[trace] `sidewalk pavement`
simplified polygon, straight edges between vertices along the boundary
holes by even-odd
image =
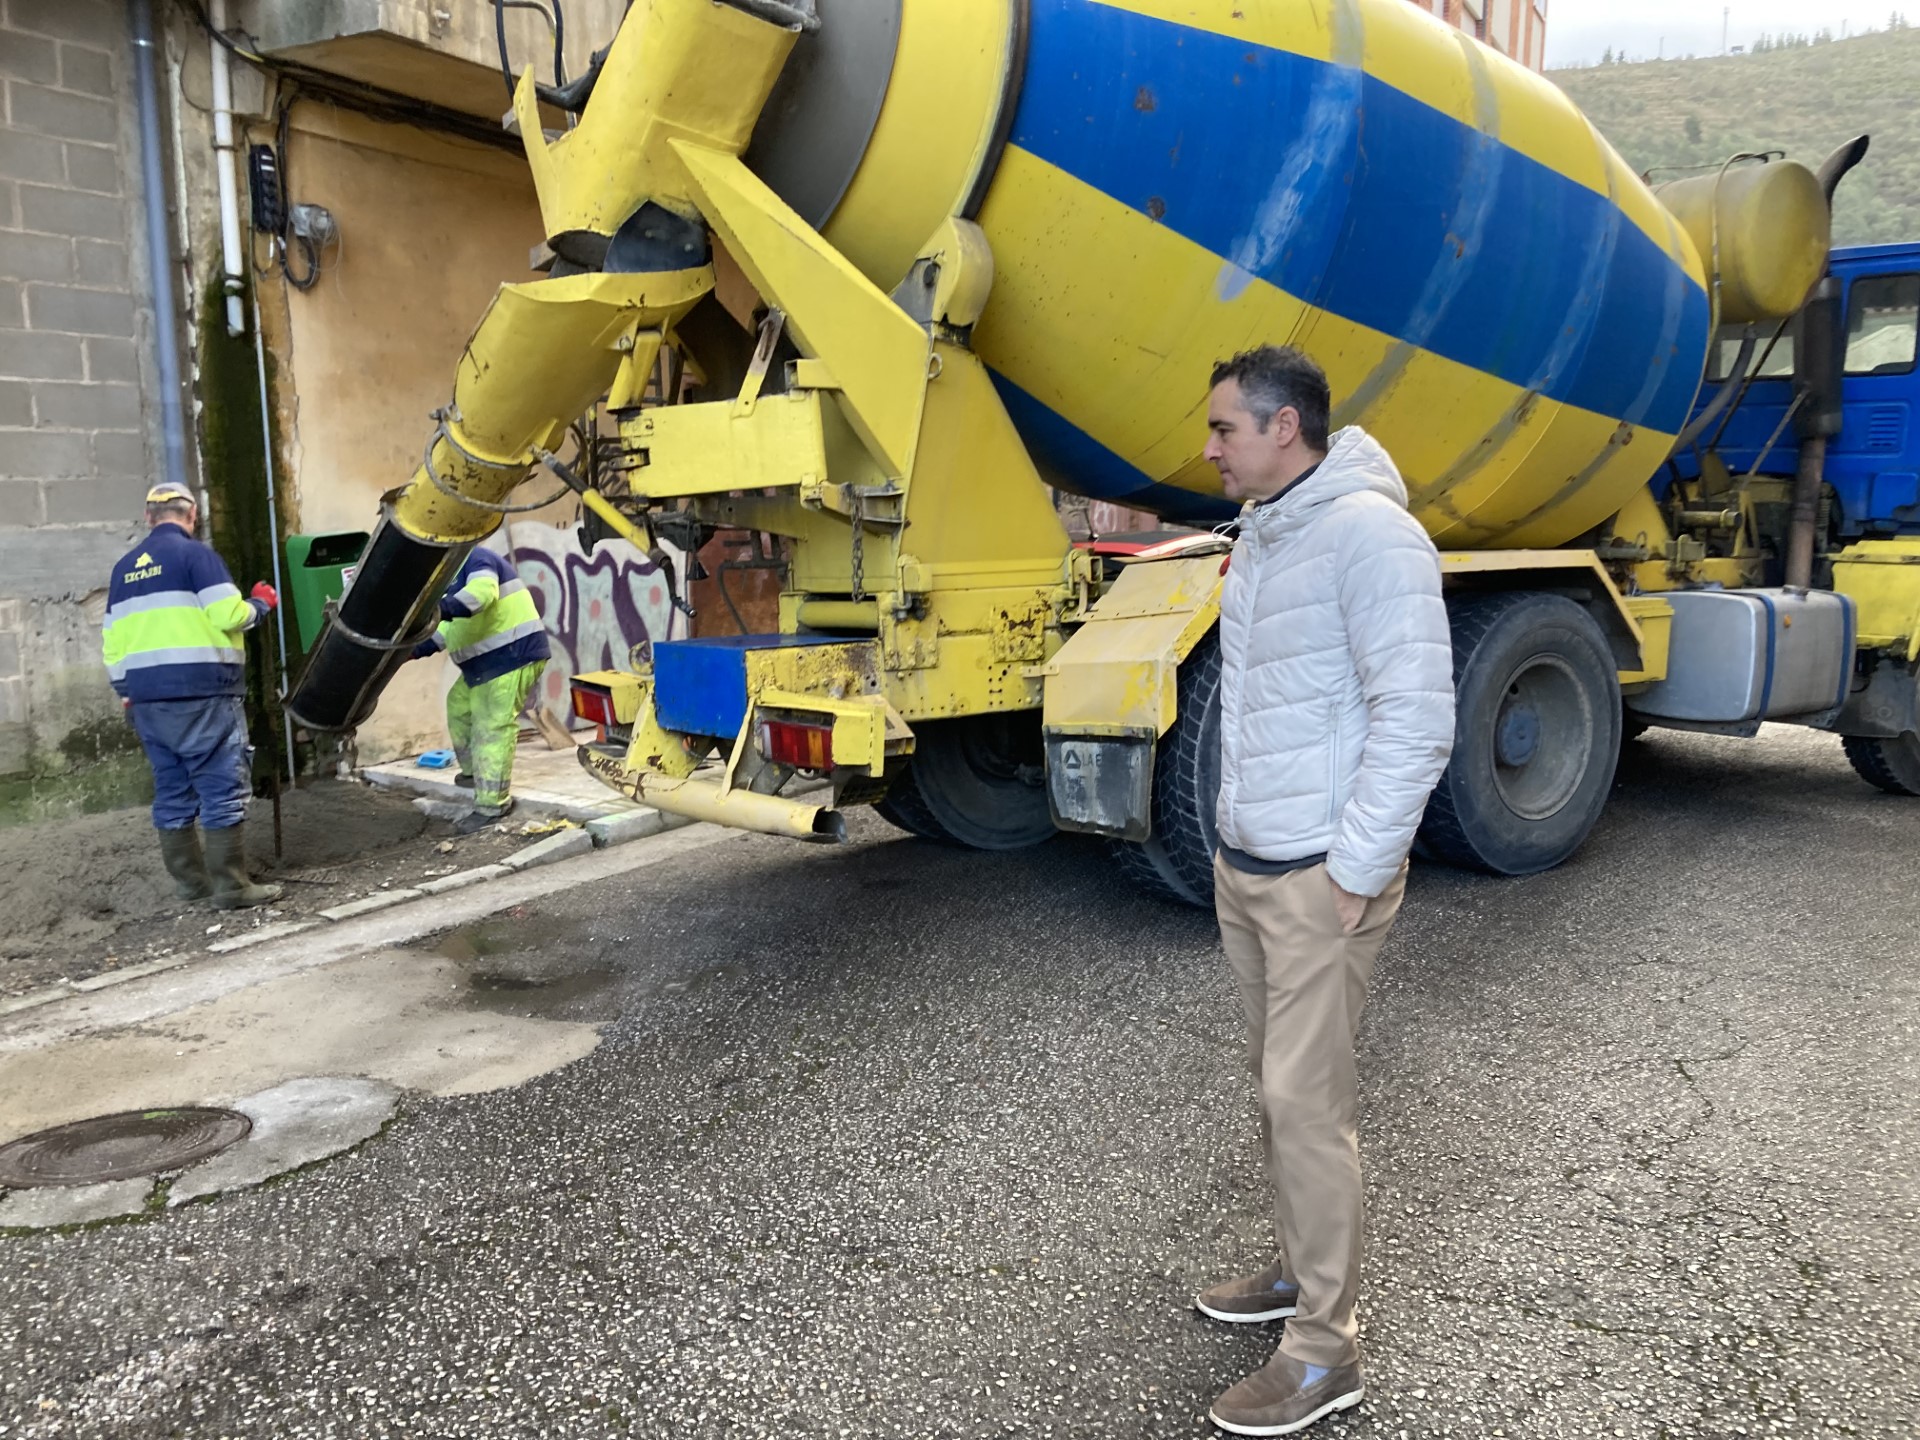
[[[592,821],[643,813],[651,815],[660,813],[616,794],[581,767],[575,748],[551,749],[539,734],[522,738],[515,758],[512,788],[518,817],[568,820],[583,826]],[[361,776],[372,785],[432,801],[452,804],[464,811],[472,806],[472,792],[454,785],[454,767],[439,769],[420,766],[416,755],[362,768]],[[581,732],[578,738],[583,741],[592,732]]]

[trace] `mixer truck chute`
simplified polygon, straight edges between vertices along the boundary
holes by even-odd
[[[1189,901],[1207,897],[1218,764],[1214,622],[1225,541],[1204,529],[1233,515],[1201,453],[1211,363],[1263,341],[1301,345],[1329,371],[1339,423],[1362,423],[1392,451],[1442,555],[1455,634],[1462,731],[1422,839],[1430,854],[1506,874],[1545,868],[1579,845],[1605,802],[1624,726],[1641,721],[1737,731],[1766,717],[1831,722],[1855,669],[1849,600],[1759,592],[1781,538],[1757,480],[1710,474],[1652,490],[1694,408],[1717,319],[1778,322],[1826,265],[1829,194],[1803,166],[1754,159],[1655,196],[1551,84],[1398,0],[1243,5],[1215,0],[820,0],[808,9],[743,0],[641,0],[629,10],[574,129],[543,135],[530,73],[515,100],[555,262],[548,278],[506,287],[471,342],[419,476],[398,492],[290,707],[315,729],[358,724],[445,579],[576,418],[603,404],[623,457],[587,508],[645,549],[734,527],[780,537],[787,568],[778,632],[654,643],[647,669],[576,677],[581,710],[607,731],[581,760],[610,785],[666,809],[762,830],[831,840],[858,803],[923,837],[990,849],[1032,845],[1062,827],[1107,834],[1141,882]],[[1190,529],[1129,557],[1068,541],[1052,487],[1148,509]],[[735,265],[759,297],[755,313],[720,304],[715,263]],[[831,797],[783,798],[796,771],[828,775]],[[648,389],[663,348],[692,383]]]

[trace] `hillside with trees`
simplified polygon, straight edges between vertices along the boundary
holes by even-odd
[[[1835,207],[1835,243],[1858,244],[1920,239],[1920,31],[1896,13],[1888,29],[1841,40],[1817,34],[1760,37],[1745,53],[1717,58],[1629,61],[1549,73],[1633,167],[1657,181],[1716,167],[1730,154],[1775,149],[1814,167],[1847,138],[1864,132],[1873,136],[1869,155],[1838,190]]]

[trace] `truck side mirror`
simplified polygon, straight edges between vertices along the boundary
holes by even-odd
[[[1816,283],[1801,312],[1799,341],[1795,355],[1795,387],[1805,398],[1795,417],[1796,432],[1803,439],[1838,436],[1842,427],[1842,383],[1846,337],[1840,280],[1829,274]]]

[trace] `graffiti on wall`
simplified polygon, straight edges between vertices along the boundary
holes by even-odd
[[[554,652],[543,680],[542,698],[546,707],[563,722],[572,719],[567,677],[577,673],[603,669],[626,669],[649,658],[654,641],[685,636],[685,620],[673,608],[666,575],[634,546],[621,539],[602,540],[588,553],[583,551],[577,526],[557,527],[533,521],[517,521],[511,526],[509,558],[533,595]],[[497,534],[492,544],[501,544],[507,537]]]

